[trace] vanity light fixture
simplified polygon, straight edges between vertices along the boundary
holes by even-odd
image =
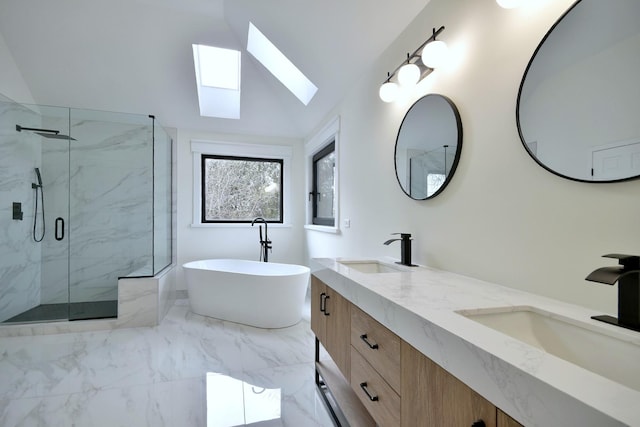
[[[388,72],[388,78],[386,82],[382,84],[379,90],[379,95],[381,99],[385,102],[391,102],[396,99],[399,91],[399,87],[397,83],[388,81],[391,76]]]
[[[407,53],[407,59],[392,73],[388,73],[388,76],[379,89],[379,96],[385,102],[393,102],[396,98],[399,92],[400,86],[405,87],[410,87],[416,85],[436,68],[442,66],[446,60],[448,49],[444,42],[435,38],[446,28],[442,26],[437,30],[433,27],[433,34],[411,54]]]
[[[417,84],[420,79],[421,75],[421,71],[418,65],[410,62],[410,57],[407,53],[407,63],[401,66],[397,73],[397,77],[398,83],[402,86],[412,86]]]

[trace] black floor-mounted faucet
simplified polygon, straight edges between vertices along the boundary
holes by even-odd
[[[260,257],[260,261],[268,262],[268,253],[272,248],[272,243],[268,237],[268,224],[266,220],[261,217],[257,217],[252,221],[251,226],[253,226],[256,222],[264,224],[265,228],[264,240],[262,233],[262,225],[259,226],[259,233],[261,249]]]
[[[586,280],[612,285],[618,282],[618,318],[605,315],[591,317],[594,319],[640,332],[640,256],[617,254],[607,254],[602,257],[617,259],[619,260],[619,265],[599,268],[587,276]]]
[[[412,264],[411,259],[411,234],[407,233],[392,233],[392,235],[399,235],[402,237],[388,240],[384,242],[384,245],[388,245],[395,241],[401,241],[401,261],[395,263],[402,265],[414,267],[418,265]]]

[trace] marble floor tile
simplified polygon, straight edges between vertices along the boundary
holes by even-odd
[[[204,317],[190,313],[187,300],[177,300],[160,325],[152,327],[51,335],[0,338],[0,425],[4,427],[17,426],[229,426],[250,424],[254,426],[333,426],[317,392],[313,380],[313,335],[309,328],[308,313],[299,325],[277,330],[265,330]],[[225,419],[233,406],[236,419],[241,416],[241,423],[229,424]],[[234,397],[236,403],[220,406],[221,400]],[[246,404],[238,410],[238,402]]]

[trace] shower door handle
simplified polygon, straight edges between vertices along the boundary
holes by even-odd
[[[64,220],[62,217],[58,217],[55,221],[55,240],[60,241],[64,239]]]

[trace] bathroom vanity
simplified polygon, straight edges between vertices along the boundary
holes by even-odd
[[[624,385],[607,377],[610,372],[590,372],[591,365],[579,366],[566,355],[557,356],[498,329],[504,319],[519,330],[518,317],[530,320],[549,315],[598,333],[604,330],[606,338],[624,342],[633,351],[640,348],[640,334],[595,324],[586,309],[458,275],[423,267],[411,268],[380,260],[313,259],[312,263],[311,302],[311,327],[316,336],[316,381],[322,391],[328,389],[340,408],[336,416],[358,426],[488,426],[511,427],[522,425],[602,426],[633,425],[640,422],[640,392],[636,386],[640,370],[629,363]],[[320,344],[326,351],[328,358],[321,351]]]

